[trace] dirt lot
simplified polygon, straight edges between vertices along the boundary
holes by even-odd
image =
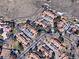
[[[12,19],[18,17],[22,17],[29,16],[35,12],[40,6],[42,4],[47,0],[0,0],[0,16],[2,16]],[[75,16],[79,17],[79,0],[50,0],[52,1],[48,2],[51,6],[52,8],[60,11],[64,11],[68,13],[69,14],[71,14]],[[41,1],[42,1],[42,2],[41,3]]]
[[[31,0],[0,0],[0,16],[2,16],[10,18],[22,17],[29,16],[34,13],[37,9],[34,5],[33,5]]]

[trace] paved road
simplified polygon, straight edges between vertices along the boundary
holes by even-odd
[[[25,56],[23,55],[25,54],[33,47],[39,42],[40,42],[41,39],[42,41],[41,36],[42,38],[45,34],[45,33],[41,35],[37,38],[35,40],[31,45],[32,46],[30,46],[18,56],[17,59],[19,59]]]
[[[55,52],[55,59],[58,59],[59,57],[59,52],[53,47],[55,46],[49,46],[51,45],[45,42],[44,43]]]

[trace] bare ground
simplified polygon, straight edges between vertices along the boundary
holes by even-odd
[[[36,12],[37,9],[41,7],[39,6],[45,2],[47,1],[45,0],[0,0],[0,16],[3,16],[7,18],[8,19],[13,19],[19,17],[24,17],[32,15],[35,11]],[[57,10],[60,11],[67,12],[67,13],[77,17],[79,18],[79,0],[51,0],[51,2],[47,2],[51,5],[52,8]]]

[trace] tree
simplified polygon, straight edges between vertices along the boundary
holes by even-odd
[[[52,52],[52,57],[49,59],[55,59],[55,52]]]
[[[60,42],[64,43],[62,42],[64,42],[64,38],[61,36],[59,36]]]
[[[19,51],[23,51],[24,49],[24,48],[21,42],[16,42],[16,43],[13,48],[19,50]]]
[[[4,44],[4,40],[2,39],[0,39],[0,53],[1,55],[3,44]]]

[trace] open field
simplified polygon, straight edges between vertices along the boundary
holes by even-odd
[[[39,6],[45,2],[47,1],[45,0],[0,0],[0,16],[2,16],[6,17],[10,19],[13,19],[17,17],[24,17],[29,16],[35,12],[39,7]],[[79,0],[50,0],[52,1],[48,2],[51,6],[52,8],[57,10],[67,12],[68,14],[72,14],[74,16],[79,17]],[[42,1],[42,2],[41,3],[41,1]]]

